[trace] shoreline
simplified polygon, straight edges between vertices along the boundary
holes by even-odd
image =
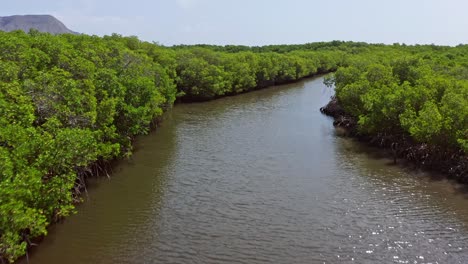
[[[244,94],[252,92],[271,88],[291,84],[298,83],[305,80],[313,78],[317,78],[333,72],[335,71],[317,71],[317,72],[297,79],[285,80],[272,81],[258,85],[250,89],[243,90],[238,92],[231,92],[220,95],[218,95],[211,97],[200,97],[196,96],[184,95],[176,99],[173,106],[180,104],[184,104],[201,103],[215,100],[227,97],[230,97]]]
[[[468,184],[468,158],[461,149],[449,149],[442,146],[428,145],[430,144],[415,142],[408,134],[394,134],[380,133],[373,135],[368,135],[359,133],[358,128],[358,123],[355,117],[348,115],[343,109],[334,95],[328,104],[320,108],[320,113],[334,118],[333,126],[343,128],[348,136],[356,139],[370,146],[379,148],[388,152],[396,165],[398,159],[404,160],[423,170],[438,172],[445,176],[446,178],[454,180],[462,184]]]
[[[112,171],[115,166],[125,158],[114,158],[109,160],[99,160],[85,167],[78,169],[75,185],[72,191],[74,203],[75,206],[83,203],[82,197],[88,194],[87,193],[88,179],[93,178],[107,177],[111,178]],[[312,78],[316,78],[328,74],[320,72],[294,80],[270,83],[270,85],[262,86],[258,86],[254,89],[246,90],[236,93],[232,93],[214,97],[195,100],[185,99],[182,97],[180,101],[176,101],[172,107],[181,104],[191,104],[212,101],[226,97],[236,96],[260,90],[267,89],[284,85],[296,83]],[[28,243],[28,249],[25,255],[17,259],[14,263],[19,263],[23,260],[29,258],[28,254],[32,248],[40,244],[46,235],[41,236],[30,239],[32,243]],[[158,127],[164,123],[164,115],[167,111],[166,108],[163,115],[152,122],[149,133],[157,133]],[[67,217],[55,218],[47,228],[48,229],[52,226],[66,220]],[[131,146],[134,147],[134,143],[138,136],[131,139],[132,143]],[[0,257],[0,263],[8,263],[8,262]]]

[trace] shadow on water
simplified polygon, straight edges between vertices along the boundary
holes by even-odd
[[[341,135],[337,137],[336,152],[339,160],[338,165],[347,170],[356,170],[358,175],[366,180],[367,183],[376,184],[370,186],[370,188],[393,185],[398,186],[398,190],[414,194],[416,193],[438,207],[451,208],[458,212],[464,223],[468,225],[468,187],[447,179],[442,175],[432,172],[421,170],[411,163],[399,160],[397,164],[394,164],[390,154],[381,149],[364,144],[356,140]]]
[[[458,183],[449,179],[444,175],[436,172],[424,170],[414,164],[403,159],[398,159],[396,164],[394,163],[391,151],[372,146],[370,146],[356,139],[347,136],[342,130],[342,128],[335,128],[335,132],[336,136],[346,143],[340,145],[344,150],[352,155],[356,154],[365,156],[366,159],[378,161],[383,165],[389,169],[394,167],[397,170],[405,171],[407,177],[416,177],[424,182],[432,182],[435,184],[440,183],[447,186],[447,188],[452,189],[458,194],[463,196],[468,200],[468,186],[463,184]]]
[[[119,255],[131,256],[137,254],[139,243],[143,243],[148,234],[147,230],[153,219],[159,217],[159,211],[164,199],[164,192],[174,159],[174,152],[176,136],[176,122],[169,113],[162,127],[155,132],[158,136],[151,135],[139,137],[135,144],[135,152],[130,159],[121,161],[118,165],[113,168],[110,178],[104,177],[90,179],[88,186],[88,192],[83,203],[78,205],[76,214],[66,218],[62,223],[52,225],[47,236],[30,254],[30,263],[97,263],[112,263],[111,259],[118,259]],[[27,263],[25,259],[19,263]]]

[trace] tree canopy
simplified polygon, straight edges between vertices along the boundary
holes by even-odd
[[[0,32],[0,147],[0,257],[11,262],[24,254],[33,239],[47,234],[47,225],[74,212],[74,203],[79,201],[79,190],[85,174],[102,162],[129,156],[132,150],[132,141],[136,136],[147,133],[165,111],[177,101],[200,101],[249,91],[277,84],[291,82],[320,73],[336,72],[331,80],[336,86],[336,95],[348,113],[359,117],[360,130],[373,133],[383,130],[408,133],[416,140],[436,144],[445,144],[468,152],[468,45],[461,45],[456,47],[389,45],[334,41],[296,45],[277,45],[261,47],[196,45],[167,47],[141,41],[137,38],[114,35],[102,37],[83,35],[53,35],[32,31],[28,33],[17,31],[8,33]]]

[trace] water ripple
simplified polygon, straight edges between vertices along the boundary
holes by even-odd
[[[329,96],[319,78],[301,84],[271,89],[201,104],[175,107],[170,118],[155,134],[141,140],[132,162],[113,175],[113,179],[90,191],[90,202],[84,204],[77,215],[58,227],[31,258],[32,263],[311,263],[468,263],[468,201],[459,195],[445,182],[433,182],[413,171],[397,166],[351,140],[337,136],[329,119],[317,113],[318,108],[326,103]]]

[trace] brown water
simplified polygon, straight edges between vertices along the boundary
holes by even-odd
[[[391,164],[390,160],[377,156],[374,149],[369,149],[349,139],[338,136],[330,119],[320,114],[318,109],[327,102],[331,93],[322,83],[322,77],[291,85],[283,86],[200,104],[178,105],[169,113],[159,130],[138,140],[135,153],[131,160],[122,162],[111,175],[111,179],[103,178],[92,183],[85,203],[79,206],[77,214],[54,226],[45,240],[30,256],[31,263],[279,263],[468,263],[468,199],[460,188],[444,181],[435,181],[423,174]]]

